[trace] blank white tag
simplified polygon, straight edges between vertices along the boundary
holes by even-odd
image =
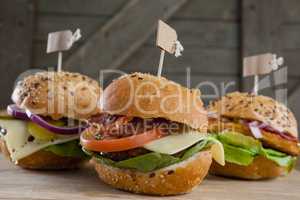
[[[49,33],[48,37],[47,52],[48,53],[65,51],[69,50],[72,47],[73,43],[80,39],[81,37],[80,29],[77,29],[74,33],[74,34],[69,30],[59,31],[57,32]]]
[[[175,45],[178,37],[176,31],[171,27],[167,24],[165,23],[161,20],[159,20],[158,23],[157,36],[156,45],[160,48],[166,51],[171,54],[174,54],[175,52]]]
[[[245,57],[243,61],[243,74],[244,78],[246,76],[258,75],[270,73],[273,69],[272,66],[273,54],[269,53],[264,54],[255,56]]]

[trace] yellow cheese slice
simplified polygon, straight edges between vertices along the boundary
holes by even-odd
[[[205,139],[207,137],[206,134],[202,134],[198,132],[194,131],[190,131],[190,132],[174,135],[170,135],[151,142],[146,144],[144,148],[149,150],[152,151],[164,154],[168,154],[170,155],[175,154],[195,144],[201,140]]]
[[[5,129],[7,130],[6,135],[2,136],[2,137],[5,141],[12,160],[12,161],[16,162],[21,159],[38,151],[51,145],[59,144],[67,142],[73,140],[77,139],[80,137],[78,135],[72,136],[65,136],[54,139],[50,141],[43,141],[35,139],[36,140],[31,141],[30,139],[30,135],[27,129],[27,122],[25,121],[13,119],[0,119],[0,126]]]
[[[224,151],[222,143],[220,142],[216,139],[211,137],[207,137],[207,135],[206,134],[202,134],[196,131],[191,131],[189,132],[176,135],[172,135],[168,136],[162,138],[151,142],[144,145],[144,148],[154,152],[171,155],[175,154],[183,150],[188,148],[202,140],[208,140],[213,142],[212,146],[211,147],[212,156],[216,162],[217,162],[221,165],[225,166],[225,162]]]

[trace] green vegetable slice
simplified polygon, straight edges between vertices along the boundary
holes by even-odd
[[[247,166],[251,164],[256,156],[265,156],[266,158],[275,162],[280,166],[285,167],[289,170],[293,168],[296,158],[281,152],[271,149],[265,149],[261,144],[261,142],[251,137],[243,135],[243,134],[235,132],[224,132],[217,135],[217,139],[221,141],[224,147],[225,155],[225,161],[245,166]]]
[[[252,152],[252,153],[257,154],[259,153],[262,147],[261,143],[257,140],[249,136],[244,135],[239,133],[233,132],[224,132],[226,133],[221,133],[218,135],[218,139],[223,143],[238,147],[245,149]]]
[[[115,166],[120,168],[124,168],[135,169],[139,171],[145,172],[152,171],[158,168],[162,168],[176,163],[180,161],[180,158],[179,158],[165,154],[155,153],[157,152],[153,152],[144,155],[125,160],[115,163]]]
[[[225,159],[227,162],[234,163],[239,165],[246,166],[250,165],[253,161],[255,157],[255,156],[252,152],[242,148],[232,146],[225,143],[223,144],[225,155]]]
[[[44,149],[45,151],[49,151],[57,155],[65,157],[82,157],[82,158],[86,157],[86,153],[85,155],[84,152],[83,152],[78,140],[75,140],[64,143],[49,146]]]
[[[288,168],[289,172],[292,169],[296,162],[296,158],[281,152],[271,149],[262,149],[262,152],[263,154],[266,158],[275,162],[280,166],[282,166]]]
[[[93,156],[99,162],[108,165],[120,168],[132,169],[137,170],[143,172],[148,172],[169,166],[180,162],[187,159],[200,151],[204,149],[209,145],[207,140],[203,140],[205,141],[201,141],[185,151],[181,153],[175,155],[171,155],[163,154],[155,152],[152,152],[139,156],[125,160],[117,162],[114,161],[106,158],[97,153],[91,152],[85,149],[83,149],[88,155]]]

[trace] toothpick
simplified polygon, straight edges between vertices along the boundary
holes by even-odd
[[[254,84],[253,93],[256,95],[258,95],[259,85],[259,77],[260,76],[256,75],[254,77]]]
[[[57,71],[60,72],[62,71],[62,59],[63,55],[61,51],[58,53],[58,62]]]
[[[72,31],[68,30],[53,32],[48,34],[47,53],[59,52],[58,53],[58,58],[57,71],[60,72],[62,71],[62,65],[63,53],[61,52],[69,50],[75,42],[79,40],[81,38],[81,34],[80,29],[77,29],[73,34]]]
[[[165,50],[162,49],[161,51],[159,64],[157,76],[160,77],[162,73],[164,58],[165,54]]]

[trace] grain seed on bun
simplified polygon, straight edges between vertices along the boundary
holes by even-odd
[[[273,178],[288,174],[293,168],[295,164],[297,156],[300,155],[300,149],[298,145],[298,133],[297,122],[292,112],[284,105],[269,97],[247,93],[233,92],[226,95],[219,100],[213,102],[208,106],[208,111],[215,114],[209,118],[209,125],[208,132],[215,134],[218,139],[223,143],[225,152],[225,158],[226,162],[225,166],[221,166],[214,161],[210,170],[212,174],[230,177],[248,179],[260,179]],[[250,157],[254,160],[249,162]]]
[[[137,193],[156,195],[164,196],[169,195],[175,195],[187,193],[192,190],[201,183],[206,176],[212,161],[212,157],[210,151],[202,151],[190,158],[182,162],[154,171],[148,173],[144,173],[133,170],[127,169],[122,169],[109,166],[98,162],[94,158],[92,161],[99,176],[101,180],[110,185],[116,188]]]
[[[166,196],[187,193],[200,184],[207,174],[213,158],[224,164],[224,152],[221,144],[214,146],[216,140],[207,136],[207,113],[200,98],[201,92],[196,89],[189,89],[165,78],[141,73],[133,73],[119,78],[110,83],[104,91],[100,101],[102,114],[94,117],[90,121],[91,126],[81,134],[81,143],[85,152],[93,157],[92,161],[101,180],[116,188],[136,193]]]
[[[64,117],[76,119],[87,118],[99,112],[99,107],[96,105],[100,97],[101,89],[96,81],[82,74],[69,72],[50,72],[40,72],[29,76],[19,82],[13,92],[12,97],[13,102],[23,109],[27,109],[37,114],[45,116],[50,116],[54,119],[58,119]]]
[[[148,74],[138,73],[134,73],[129,75],[123,76],[113,81],[104,91],[101,101],[101,109],[105,112],[112,114],[124,115],[128,116],[146,118],[163,118],[185,124],[195,129],[199,129],[206,133],[207,127],[207,113],[200,98],[201,94],[200,90],[196,89],[188,89],[178,84],[163,77],[159,77]]]

